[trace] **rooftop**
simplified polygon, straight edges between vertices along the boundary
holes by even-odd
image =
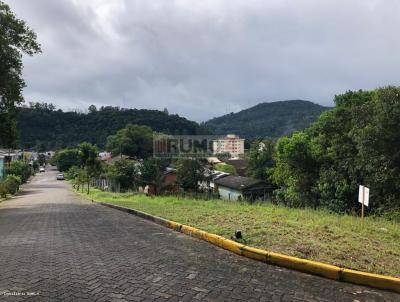
[[[215,180],[215,184],[222,186],[240,190],[244,189],[260,184],[265,184],[265,182],[261,180],[252,178],[251,177],[237,176],[230,175]]]

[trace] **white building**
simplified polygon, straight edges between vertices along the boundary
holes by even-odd
[[[213,143],[213,150],[214,154],[225,153],[230,153],[231,157],[234,158],[244,154],[244,139],[240,138],[237,135],[233,134],[228,134],[226,137],[214,140]]]

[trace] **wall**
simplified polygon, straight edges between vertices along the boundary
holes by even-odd
[[[243,199],[243,197],[241,191],[237,191],[237,190],[219,185],[218,187],[218,191],[221,198],[225,200],[236,200]]]
[[[4,176],[4,158],[0,158],[0,178],[1,180]]]

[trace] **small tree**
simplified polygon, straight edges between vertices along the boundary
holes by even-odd
[[[207,175],[206,161],[198,159],[180,159],[177,163],[177,180],[181,187],[185,190],[192,190],[197,191],[198,189],[199,183],[207,178],[206,173]]]
[[[41,153],[41,154],[38,155],[38,162],[40,166],[44,166],[46,163],[46,157],[45,155]]]
[[[80,169],[78,174],[76,178],[75,179],[75,183],[77,186],[77,190],[82,189],[82,194],[84,189],[84,184],[88,182],[90,179],[85,169]]]
[[[138,175],[138,170],[136,162],[131,160],[126,159],[122,159],[117,161],[112,165],[108,167],[107,176],[111,179],[120,184],[120,190],[124,191],[135,188],[137,183],[139,174]]]
[[[140,168],[140,185],[146,185],[150,184],[154,186],[156,196],[159,193],[162,187],[166,169],[168,165],[168,162],[164,160],[155,158],[151,158],[143,161],[143,162]]]
[[[86,174],[87,190],[88,195],[90,191],[90,180],[94,177],[99,176],[101,172],[101,164],[98,158],[98,151],[97,147],[87,142],[82,142],[78,147],[79,157],[81,164],[82,169],[84,169]]]
[[[274,142],[271,140],[256,140],[251,146],[250,151],[248,155],[248,175],[255,178],[264,180],[268,180],[270,176],[268,172],[270,168],[274,167],[274,157],[273,159],[274,151]]]

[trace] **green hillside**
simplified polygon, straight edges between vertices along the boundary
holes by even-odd
[[[292,133],[294,131],[304,129],[317,119],[322,112],[330,108],[326,107],[307,101],[301,100],[289,100],[267,103],[261,103],[255,106],[236,113],[232,113],[209,120],[205,124],[213,133],[218,134],[234,133],[246,138],[265,137],[275,138]]]
[[[83,141],[87,141],[97,145],[102,148],[105,144],[107,136],[111,135],[128,124],[135,124],[146,125],[150,127],[154,130],[170,134],[198,134],[205,131],[196,122],[190,121],[182,117],[157,110],[129,109],[108,106],[87,113],[67,112],[60,110],[56,110],[51,106],[47,106],[47,104],[41,104],[31,108],[21,108],[18,117],[19,146],[22,148],[40,147],[44,149],[53,149],[76,145]]]

